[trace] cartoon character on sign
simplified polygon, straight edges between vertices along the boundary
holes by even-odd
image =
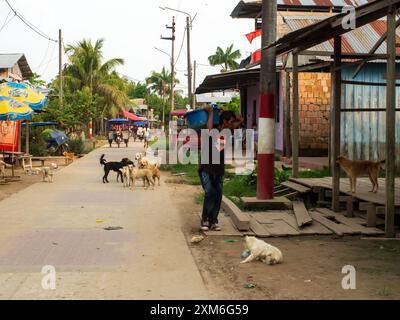
[[[23,97],[27,99],[29,95],[26,91],[19,89],[15,88],[17,89],[13,89],[8,92],[9,96],[12,97]]]
[[[25,106],[22,105],[22,104],[14,100],[11,100],[9,103],[11,107],[15,109],[19,109]]]

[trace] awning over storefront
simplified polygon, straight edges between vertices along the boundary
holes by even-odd
[[[139,122],[146,121],[146,119],[145,118],[141,118],[129,112],[125,111],[123,113],[124,117],[130,120],[135,122]]]
[[[196,94],[201,94],[215,91],[230,90],[238,90],[242,87],[255,85],[259,82],[260,76],[260,67],[258,66],[251,69],[243,69],[230,72],[222,73],[214,75],[210,75],[206,77],[202,84],[196,89]]]

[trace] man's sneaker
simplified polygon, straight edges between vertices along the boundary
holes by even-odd
[[[222,228],[217,224],[215,224],[211,226],[211,231],[222,231]]]
[[[208,222],[206,221],[207,222],[202,222],[201,227],[201,231],[205,231],[206,232],[210,230],[210,227]]]

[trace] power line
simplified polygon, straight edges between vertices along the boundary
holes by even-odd
[[[12,11],[13,11],[15,15],[13,16],[16,16],[28,27],[37,34],[42,37],[50,41],[57,42],[59,41],[53,39],[47,35],[37,27],[30,22],[25,18],[17,11],[12,7],[8,0],[5,0],[5,1],[11,10]]]
[[[12,12],[12,10],[10,10],[1,28],[0,29],[0,33],[15,17],[15,15],[10,18],[12,19],[8,20],[8,19],[10,15]]]
[[[179,61],[183,48],[186,36],[187,28],[185,28],[183,37],[182,42],[178,56],[176,60],[175,64],[176,66]]]
[[[46,59],[49,52],[50,45],[50,41],[48,41],[47,46],[47,50],[46,48],[45,54],[41,62],[36,68],[36,69],[40,69],[43,65],[44,64]]]

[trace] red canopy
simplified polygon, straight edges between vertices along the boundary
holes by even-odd
[[[139,117],[127,111],[124,111],[123,113],[124,117],[135,122],[139,122],[146,121],[146,119],[142,118]]]

